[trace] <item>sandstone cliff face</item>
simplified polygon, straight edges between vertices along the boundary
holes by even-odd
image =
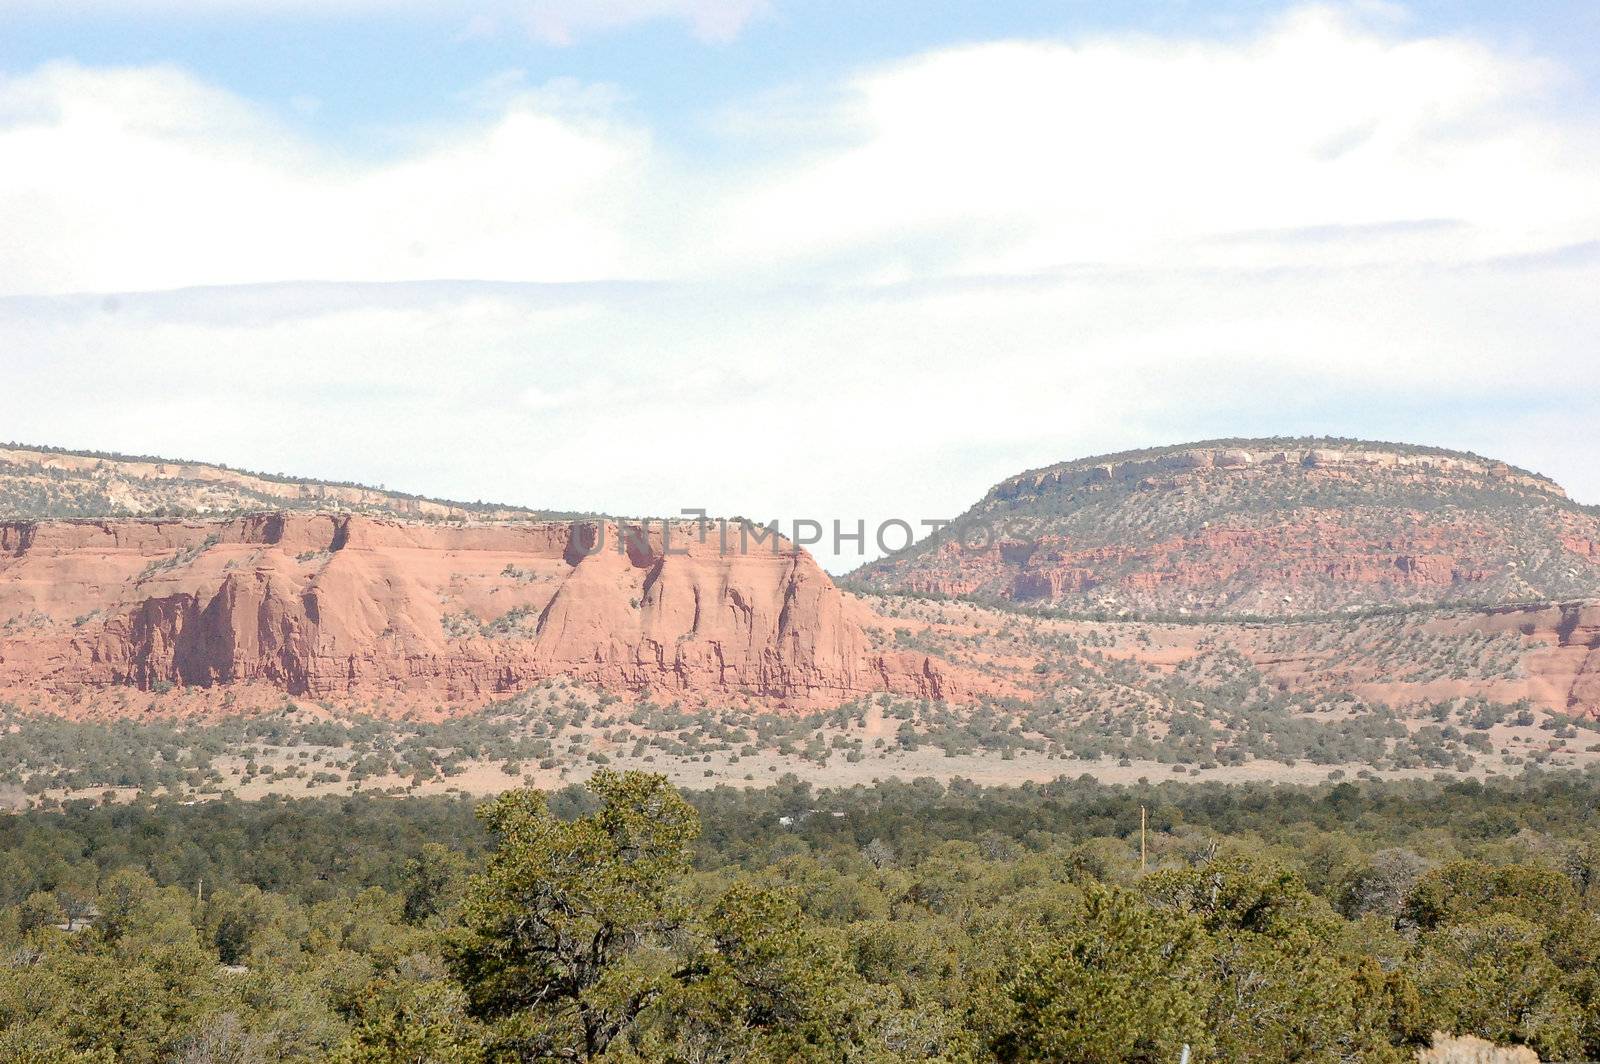
[[[1528,668],[1529,698],[1569,713],[1600,719],[1600,601],[1537,607],[1508,608],[1489,613],[1482,629],[1489,632],[1515,631],[1541,645],[1531,652]]]
[[[387,699],[398,705],[468,706],[516,692],[546,678],[569,677],[616,690],[722,703],[751,699],[782,706],[821,706],[880,690],[933,699],[960,698],[966,690],[954,671],[926,656],[874,650],[859,620],[859,606],[841,594],[806,553],[786,544],[723,555],[713,534],[702,543],[693,525],[639,530],[610,523],[430,526],[351,515],[271,513],[222,522],[164,521],[17,523],[0,525],[0,691],[93,691],[267,686],[291,695],[345,702]]]
[[[1462,551],[1461,541],[1421,524],[1398,528],[1390,535],[1372,535],[1320,516],[1305,513],[1293,529],[1212,528],[1151,543],[1111,547],[1078,547],[1070,538],[1046,535],[1029,542],[1003,543],[984,550],[970,550],[954,542],[942,545],[925,572],[914,571],[905,577],[905,590],[960,595],[991,589],[1003,598],[1020,602],[1076,599],[1104,606],[1160,604],[1176,600],[1197,610],[1216,605],[1238,612],[1288,613],[1303,594],[1311,596],[1306,605],[1327,607],[1330,589],[1345,587],[1353,600],[1375,601],[1387,592],[1394,601],[1408,601],[1430,590],[1467,596],[1473,585],[1491,585],[1500,573],[1483,553]]]
[[[865,567],[852,578],[873,589],[965,595],[1112,612],[1292,615],[1378,605],[1521,602],[1600,597],[1600,516],[1573,504],[1557,484],[1501,463],[1443,452],[1386,450],[1379,444],[1346,448],[1261,446],[1199,447],[1068,464],[1019,475],[1002,482],[940,537]]]

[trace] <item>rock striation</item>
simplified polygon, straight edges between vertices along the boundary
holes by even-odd
[[[973,596],[1115,613],[1285,616],[1392,605],[1487,604],[1600,597],[1600,514],[1572,502],[1558,485],[1533,473],[1477,456],[1402,445],[1312,441],[1227,441],[1065,463],[1007,478],[939,535],[853,573],[852,580],[871,589]]]
[[[960,671],[925,655],[875,648],[862,623],[862,605],[842,594],[804,551],[780,540],[726,553],[694,525],[640,526],[598,521],[468,525],[423,524],[352,514],[269,512],[220,521],[150,520],[0,523],[0,692],[52,691],[92,702],[97,691],[266,688],[301,698],[405,707],[475,705],[557,676],[665,699],[822,707],[876,690],[927,699],[957,699],[971,692]]]
[[[1589,601],[1538,606],[1510,607],[1489,611],[1480,628],[1484,633],[1516,632],[1534,643],[1524,680],[1530,700],[1570,714],[1600,720],[1600,602]]]

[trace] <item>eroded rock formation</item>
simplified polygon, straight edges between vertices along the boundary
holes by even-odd
[[[724,703],[749,699],[782,706],[827,706],[873,690],[934,699],[962,697],[963,679],[942,663],[923,655],[875,649],[859,620],[860,606],[841,593],[805,552],[781,541],[723,553],[714,533],[702,541],[696,528],[560,522],[465,526],[416,524],[347,514],[266,513],[220,522],[145,520],[0,524],[0,691],[162,691],[175,687],[223,690],[235,685],[266,685],[294,696],[350,702],[389,696],[399,705],[480,703],[562,675],[614,690]]]

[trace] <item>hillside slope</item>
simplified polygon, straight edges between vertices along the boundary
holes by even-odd
[[[426,520],[508,520],[569,515],[492,504],[454,502],[354,484],[247,472],[215,464],[0,444],[0,520],[96,519],[119,517],[186,517],[227,515],[277,509],[341,510]]]
[[[884,624],[900,630],[898,643],[1011,684],[1047,718],[1069,705],[1089,719],[1127,720],[1130,705],[1160,705],[1160,715],[1193,710],[1193,684],[1174,688],[1169,681],[1184,676],[1228,689],[1222,705],[1235,712],[1258,700],[1277,700],[1342,722],[1364,708],[1385,707],[1404,717],[1432,717],[1438,706],[1490,705],[1600,722],[1600,602],[1578,602],[1467,608],[1419,608],[1374,616],[1318,617],[1264,623],[1212,619],[1170,623],[1061,616],[1021,607],[887,595],[870,596]]]
[[[852,573],[850,582],[875,591],[963,595],[1112,613],[1281,616],[1395,605],[1556,601],[1600,596],[1600,514],[1572,502],[1558,485],[1535,474],[1475,455],[1403,445],[1321,440],[1247,440],[1210,442],[1072,461],[1010,477],[939,534]]]

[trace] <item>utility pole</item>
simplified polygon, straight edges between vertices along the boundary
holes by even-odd
[[[1147,827],[1147,811],[1145,806],[1141,804],[1140,854],[1141,874],[1147,870],[1147,845],[1146,841]]]

